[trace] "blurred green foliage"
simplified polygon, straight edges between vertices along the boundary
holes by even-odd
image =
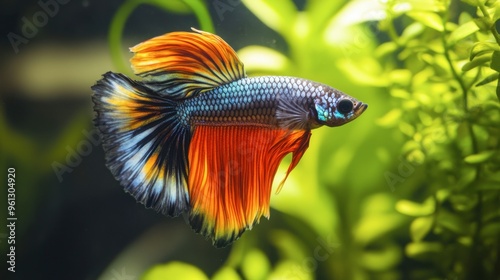
[[[500,40],[495,25],[500,16],[500,5],[498,1],[468,0],[463,1],[411,0],[306,1],[304,9],[299,11],[291,0],[242,0],[243,4],[262,22],[282,36],[288,46],[288,53],[281,53],[263,46],[248,46],[238,51],[249,75],[289,75],[307,78],[332,85],[368,103],[371,107],[360,119],[347,126],[333,129],[322,128],[314,131],[309,149],[279,195],[272,198],[272,207],[290,217],[264,234],[247,233],[233,245],[230,256],[214,275],[206,275],[194,265],[174,261],[153,267],[144,275],[144,279],[162,279],[196,277],[190,279],[279,279],[495,279],[500,273],[500,157],[499,146],[500,114],[498,76],[500,69]],[[213,25],[205,1],[137,1],[129,0],[117,12],[110,29],[110,44],[116,64],[123,69],[123,60],[120,55],[120,38],[127,17],[140,3],[152,4],[173,13],[195,12],[202,30],[213,31]]]

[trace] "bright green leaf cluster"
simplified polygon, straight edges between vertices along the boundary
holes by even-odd
[[[408,257],[422,261],[432,260],[433,268],[414,272],[427,277],[462,278],[469,279],[481,274],[485,278],[494,278],[497,257],[500,216],[498,209],[500,197],[498,176],[500,169],[500,83],[495,88],[490,83],[498,80],[500,69],[500,38],[494,24],[500,13],[499,1],[468,1],[464,2],[477,8],[477,16],[463,12],[457,15],[451,13],[449,8],[433,11],[409,10],[401,14],[393,12],[393,3],[388,1],[385,17],[380,21],[380,27],[389,34],[391,40],[382,44],[375,53],[385,65],[386,76],[390,77],[387,88],[395,103],[395,108],[378,120],[379,126],[397,128],[407,139],[402,151],[408,162],[414,162],[418,157],[425,176],[411,178],[421,187],[414,192],[419,193],[421,202],[402,199],[395,206],[399,212],[414,218],[409,227],[411,242],[407,244],[405,252]],[[406,23],[400,33],[396,27],[402,20]]]

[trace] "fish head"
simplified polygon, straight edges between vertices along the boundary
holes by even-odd
[[[343,125],[355,119],[363,113],[367,109],[368,105],[336,89],[330,88],[325,94],[319,97],[314,100],[314,108],[313,113],[315,120],[317,126],[325,125],[331,127]]]

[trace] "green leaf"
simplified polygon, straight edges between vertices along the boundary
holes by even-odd
[[[411,0],[399,0],[397,1],[380,1],[380,2],[389,4],[391,12],[396,15],[399,15],[400,13],[404,13],[412,11],[424,12],[434,12],[438,13],[446,10],[447,6],[445,5],[445,1],[427,0],[417,0],[419,1]]]
[[[391,127],[397,124],[399,121],[402,114],[402,111],[399,109],[393,109],[387,113],[382,117],[377,120],[376,121],[377,124],[384,127]]]
[[[462,71],[464,71],[465,72],[470,70],[479,66],[482,66],[489,62],[490,62],[492,54],[487,53],[480,56],[476,56],[473,60],[468,62],[462,66]]]
[[[473,241],[471,237],[469,236],[465,236],[457,238],[458,243],[467,247],[470,247],[473,243]]]
[[[436,223],[440,226],[447,229],[456,234],[461,235],[467,234],[469,230],[468,226],[462,219],[462,217],[454,213],[447,211],[443,209],[440,209],[439,214],[437,218]]]
[[[381,1],[361,0],[359,1],[351,1],[347,2],[341,10],[332,18],[333,24],[340,26],[348,26],[368,21],[379,21],[385,19],[387,16],[386,7]],[[320,1],[323,5],[327,2],[337,2],[335,1]]]
[[[439,203],[441,203],[447,200],[451,194],[451,191],[448,189],[441,189],[436,192],[436,198]]]
[[[490,68],[498,72],[500,72],[500,51],[494,51],[492,56],[491,61]]]
[[[443,245],[437,242],[413,242],[411,243],[410,243],[406,246],[405,251],[406,255],[412,258],[419,258],[427,256],[430,254],[440,253],[443,249]]]
[[[274,267],[274,269],[271,273],[266,279],[292,279],[309,280],[313,280],[315,275],[313,269],[296,269],[301,267],[304,260],[298,261],[293,261],[285,259],[285,260],[281,259]]]
[[[478,26],[480,30],[484,32],[488,32],[491,25],[491,23],[487,18],[481,17],[483,18],[477,18],[473,19],[473,20],[477,26]]]
[[[399,247],[395,244],[383,244],[385,245],[373,250],[366,250],[362,252],[361,257],[359,262],[367,269],[371,271],[380,271],[380,272],[388,270],[394,267],[401,261],[402,253]]]
[[[410,216],[418,217],[432,214],[435,210],[434,202],[432,198],[433,197],[429,197],[424,203],[420,204],[412,201],[406,200],[401,200],[396,203],[396,210],[401,213]]]
[[[245,255],[242,264],[242,272],[246,279],[266,279],[271,267],[269,261],[264,253],[257,249],[253,249]]]
[[[484,226],[482,229],[480,234],[482,239],[491,238],[498,238],[499,235],[500,237],[500,222],[493,222],[495,223],[490,223]]]
[[[490,151],[484,151],[480,153],[476,154],[470,155],[464,158],[464,161],[469,164],[479,164],[485,162],[491,158],[495,153],[495,151]]]
[[[396,42],[389,41],[391,42],[386,42],[380,45],[375,51],[375,56],[379,58],[383,58],[384,56],[393,54],[398,48],[398,44],[394,43]]]
[[[489,83],[494,81],[498,79],[500,73],[496,72],[489,75],[482,80],[476,84],[476,87],[482,86]]]
[[[469,13],[464,11],[465,12],[461,12],[458,19],[458,24],[461,25],[466,23],[472,20],[473,18]]]
[[[393,84],[398,85],[406,86],[410,84],[412,77],[412,73],[410,70],[406,69],[395,69],[390,72],[389,77]]]
[[[500,45],[499,47],[496,43],[486,42],[478,42],[473,45],[471,49],[470,54],[469,60],[473,61],[476,56],[481,55],[488,52],[499,51],[500,51]]]
[[[464,195],[466,194],[457,194],[450,196],[449,200],[455,210],[463,212],[468,211],[472,209],[476,206],[478,201],[478,196],[476,195],[470,194]]]
[[[259,72],[263,72],[266,74],[275,74],[282,73],[291,68],[291,64],[290,60],[286,56],[281,53],[270,48],[259,46],[248,46],[239,50],[238,53],[239,58],[245,63],[245,67],[246,71],[252,73]]]
[[[150,269],[143,275],[142,280],[152,280],[175,279],[179,279],[202,280],[208,280],[208,277],[200,269],[193,265],[181,262],[174,261],[166,264],[157,265]]]
[[[281,256],[285,259],[289,259],[299,261],[305,258],[309,252],[305,251],[303,242],[305,241],[300,239],[289,231],[281,230],[274,230],[269,233],[269,238],[277,250],[276,250],[279,254]],[[331,236],[326,237],[331,239]]]
[[[479,30],[479,27],[472,21],[470,21],[466,23],[461,25],[451,33],[448,39],[448,43],[449,45],[453,45],[457,43],[459,41],[471,35]]]
[[[493,7],[488,8],[488,11],[491,17],[491,21],[494,22],[496,22],[499,18],[500,20],[500,2],[498,1],[497,1],[491,6]]]
[[[407,15],[417,21],[423,24],[428,27],[441,32],[444,31],[443,22],[440,16],[439,17],[436,13],[426,12],[408,12]]]
[[[470,167],[465,167],[461,169],[461,170],[458,181],[453,185],[453,189],[458,191],[462,191],[468,188],[469,187],[473,186],[473,182],[475,181],[477,176],[477,172],[476,168]]]
[[[411,223],[410,228],[410,233],[413,241],[416,242],[421,241],[427,234],[431,229],[433,224],[434,217],[432,216],[428,216],[424,217],[421,217],[417,218]]]
[[[390,92],[391,96],[393,97],[407,100],[411,98],[411,94],[407,90],[399,88],[392,88]]]
[[[422,23],[418,22],[413,22],[404,29],[399,39],[400,43],[403,44],[407,44],[410,40],[415,38],[424,32],[425,28],[425,27]]]
[[[388,214],[370,215],[365,215],[359,222],[356,226],[353,231],[353,236],[355,240],[358,244],[368,244],[383,237],[383,236],[387,236],[390,232],[395,230],[400,227],[405,222],[405,217],[399,214],[395,213]]]
[[[428,114],[424,111],[418,111],[418,113],[417,113],[421,123],[426,126],[430,126],[432,125],[434,120],[433,117]]]
[[[413,125],[403,121],[400,121],[398,126],[402,133],[403,133],[411,137],[415,134],[415,129]]]
[[[211,279],[214,280],[240,280],[241,278],[234,268],[228,266],[224,266],[213,275]]]

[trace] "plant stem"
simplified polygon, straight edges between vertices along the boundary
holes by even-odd
[[[487,9],[484,4],[480,1],[477,1],[479,5],[479,8],[485,17],[491,22],[490,26],[490,30],[495,39],[498,45],[499,44],[500,46],[500,36],[497,31],[495,27],[495,23],[490,21],[492,20],[492,19]]]
[[[108,34],[108,43],[113,63],[117,67],[119,71],[128,74],[130,77],[133,73],[128,65],[125,61],[121,50],[122,36],[125,25],[129,17],[138,6],[145,4],[156,6],[168,10],[168,6],[162,5],[163,1],[149,0],[130,0],[124,2],[116,12],[112,19]],[[214,26],[207,8],[206,8],[204,3],[196,0],[184,0],[184,3],[189,6],[196,17],[200,25],[200,27],[203,31],[214,32]]]
[[[397,33],[395,28],[393,18],[392,20],[392,15],[390,15],[391,18],[387,20],[388,30],[389,35],[392,41],[396,43],[399,47],[401,47],[401,43],[399,39],[399,37]]]
[[[445,13],[443,20],[443,26],[444,30],[441,37],[442,43],[444,50],[444,54],[454,78],[459,84],[462,91],[463,103],[463,108],[466,118],[466,123],[470,138],[471,138],[472,150],[472,154],[478,154],[478,144],[471,120],[469,116],[469,111],[468,98],[469,88],[466,86],[464,81],[457,71],[450,56],[450,50],[446,40],[446,22],[448,21],[449,13]],[[483,199],[482,192],[478,190],[478,203],[475,209],[475,219],[477,224],[472,237],[473,239],[473,243],[471,249],[471,256],[476,256],[469,263],[469,268],[466,275],[467,279],[471,279],[477,277],[480,279],[482,278],[480,274],[482,273],[481,266],[483,258],[479,257],[481,252],[480,235],[482,224]],[[480,176],[480,167],[479,164],[476,168],[476,172],[474,182],[478,180]]]
[[[125,73],[129,75],[133,74],[132,72],[124,60],[121,47],[123,30],[126,22],[131,13],[141,4],[137,1],[125,1],[119,8],[113,17],[109,28],[108,35],[108,42],[112,60],[114,64],[118,71]]]
[[[443,31],[441,38],[444,51],[444,55],[447,62],[454,78],[459,84],[462,92],[463,108],[465,115],[468,116],[469,114],[468,97],[468,93],[469,89],[462,78],[458,73],[454,65],[449,53],[450,52],[449,47],[446,41],[445,34],[446,36],[446,23],[448,16],[447,14],[443,20],[444,33]],[[473,128],[470,122],[467,117],[467,125],[469,133],[471,137],[472,150],[472,154],[478,153],[478,147],[477,142]]]

